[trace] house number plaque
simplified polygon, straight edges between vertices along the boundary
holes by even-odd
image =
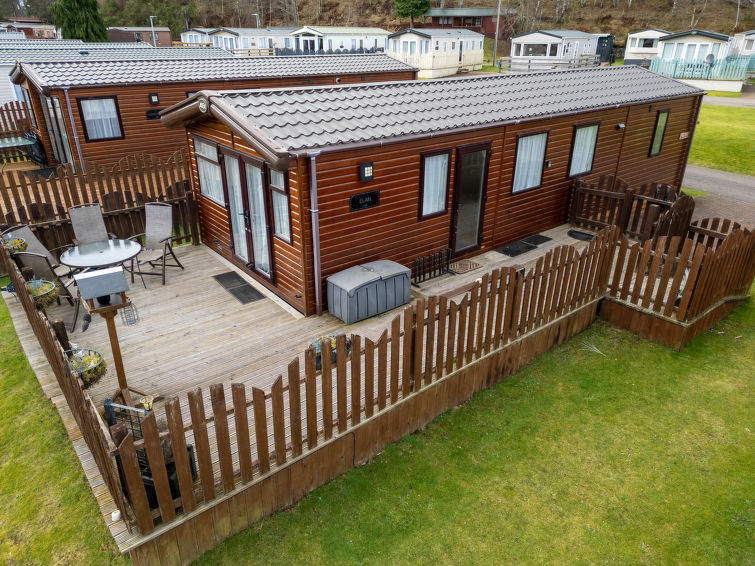
[[[350,196],[350,207],[351,211],[356,211],[379,206],[379,190],[375,190],[373,191],[357,194]]]

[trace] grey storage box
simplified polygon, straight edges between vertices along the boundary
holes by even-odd
[[[347,325],[393,309],[409,302],[411,270],[403,265],[387,260],[379,260],[349,268],[331,276],[327,280],[328,305],[330,313],[342,319]]]

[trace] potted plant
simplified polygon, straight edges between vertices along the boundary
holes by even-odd
[[[320,371],[322,368],[322,344],[326,342],[326,341],[330,343],[331,353],[331,361],[334,365],[337,360],[337,334],[329,334],[327,335],[321,336],[311,341],[310,345],[315,348],[316,356],[316,370]],[[351,340],[347,335],[346,340],[346,350],[345,354],[347,359],[351,356]]]
[[[12,236],[12,234],[7,234],[2,237],[2,243],[6,250],[11,254],[18,252],[24,252],[27,248],[27,243],[24,239]]]
[[[43,310],[50,305],[56,300],[58,295],[57,291],[57,287],[55,283],[47,280],[35,278],[25,283],[28,291],[34,300],[37,308]]]
[[[98,381],[106,371],[106,363],[102,355],[97,351],[86,348],[80,348],[67,351],[68,363],[72,370],[76,372],[83,381],[85,389],[89,387]]]

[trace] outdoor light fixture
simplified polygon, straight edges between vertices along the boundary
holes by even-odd
[[[374,172],[373,162],[363,162],[359,164],[359,177],[360,181],[369,181],[373,180]]]
[[[150,93],[149,96],[149,100],[150,104],[155,105],[159,104],[159,97],[158,93]]]
[[[626,126],[625,125],[624,123],[618,123],[616,127],[619,130],[624,130]]]

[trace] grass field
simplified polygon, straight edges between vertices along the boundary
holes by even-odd
[[[742,96],[741,92],[714,91],[707,91],[707,96],[715,97],[730,98],[738,98]]]
[[[709,193],[704,191],[693,189],[686,188],[682,188],[681,191],[685,194],[693,198],[695,198],[709,194]]]
[[[374,461],[313,492],[295,508],[254,525],[201,558],[198,564],[276,564],[603,563],[745,564],[753,561],[752,529],[755,524],[755,451],[751,365],[755,355],[755,304],[750,300],[714,329],[697,338],[682,352],[671,351],[601,322],[530,364],[522,372],[439,417],[426,429],[389,447]],[[109,536],[55,410],[45,398],[20,349],[4,304],[0,308],[0,564],[125,564]]]
[[[88,564],[129,564],[130,560],[121,557],[99,513],[99,509],[55,407],[46,399],[23,353],[4,302],[0,299],[0,564],[15,565]],[[0,286],[7,284],[7,279],[0,278]]]
[[[599,322],[584,333],[532,363],[519,374],[439,417],[425,430],[387,448],[372,464],[356,469],[311,494],[294,509],[277,515],[234,537],[198,560],[201,565],[270,564],[507,564],[511,563],[746,564],[755,560],[753,541],[755,486],[754,404],[751,392],[755,354],[755,306],[751,301],[680,354]]]
[[[695,165],[750,175],[755,175],[755,122],[755,108],[703,105],[699,117],[699,123],[696,128],[688,163]]]

